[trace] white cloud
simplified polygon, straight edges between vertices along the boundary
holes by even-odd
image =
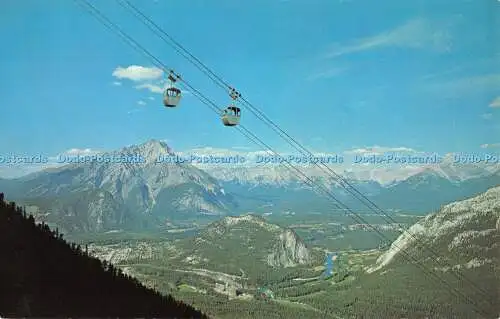
[[[137,104],[141,106],[145,106],[146,104],[147,103],[141,100],[140,100],[136,102],[138,103]]]
[[[71,149],[64,151],[60,153],[55,156],[48,157],[49,163],[50,165],[55,166],[59,166],[65,163],[60,163],[60,159],[62,158],[76,156],[78,155],[83,156],[88,156],[103,153],[103,151],[101,151],[89,148],[84,149],[76,148],[71,148]]]
[[[464,68],[464,66],[462,65],[458,65],[441,72],[437,72],[429,74],[426,75],[421,78],[423,80],[429,80],[431,79],[443,77],[451,74],[456,73],[463,70]]]
[[[151,68],[140,66],[135,65],[131,65],[126,68],[118,67],[113,71],[112,75],[119,79],[128,79],[134,81],[155,80],[163,76],[163,71],[160,69],[155,67]]]
[[[153,93],[158,94],[163,94],[164,90],[168,87],[168,84],[163,83],[163,81],[158,81],[158,84],[146,83],[140,84],[135,86],[135,89],[140,89],[138,90],[144,89],[148,90]],[[192,92],[186,90],[182,90],[182,95],[184,96],[192,94],[190,93]],[[155,98],[151,97],[148,99],[155,100],[153,99]]]
[[[483,75],[465,78],[460,79],[455,82],[451,82],[450,85],[460,89],[464,89],[468,87],[496,87],[500,81],[500,74],[487,74]]]
[[[267,150],[250,151],[251,147],[241,146],[234,146],[230,148],[232,149],[205,147],[195,148],[184,151],[181,153],[188,154],[213,155],[223,156],[221,155],[239,155],[251,158],[261,155],[275,155],[273,151]],[[310,152],[315,156],[326,157],[344,154],[347,155],[380,155],[385,153],[416,154],[423,153],[407,147],[390,147],[375,146],[371,147],[359,148],[337,153],[314,151]],[[279,154],[283,156],[293,155],[302,156],[304,155],[297,151],[293,152],[286,152],[281,150],[274,150]]]
[[[78,155],[91,155],[99,153],[99,151],[88,148],[85,149],[73,148],[61,153],[63,154],[71,156]]]
[[[344,71],[344,69],[342,68],[329,68],[331,69],[326,69],[318,72],[311,75],[306,78],[308,81],[312,81],[320,79],[326,79],[334,77],[338,75]]]
[[[155,99],[156,98],[149,96],[151,97],[148,97],[149,100],[154,101]]]
[[[391,182],[395,180],[400,180],[417,173],[434,164],[420,164],[410,165],[402,163],[382,163],[378,164],[366,163],[367,164],[353,162],[354,157],[341,151],[336,153],[330,152],[316,152],[312,151],[313,155],[319,158],[331,158],[338,157],[343,158],[343,162],[339,163],[325,164],[331,169],[340,174],[348,173],[349,178],[366,178],[385,183]],[[250,176],[257,174],[268,175],[268,166],[272,166],[292,176],[296,174],[294,170],[290,171],[284,167],[278,167],[279,165],[262,163],[262,160],[258,160],[258,156],[274,156],[275,154],[271,151],[260,151],[242,150],[238,151],[236,146],[231,149],[216,149],[208,147],[187,150],[175,153],[181,156],[199,155],[230,156],[239,155],[246,159],[245,164],[235,164],[235,166],[252,167],[257,170],[249,172]],[[424,152],[417,152],[410,148],[406,147],[377,147],[378,152],[385,151],[400,154],[398,155],[430,156],[432,153]],[[293,165],[299,168],[308,176],[325,176],[325,168],[292,161]],[[200,168],[209,170],[209,173],[221,176],[220,165],[216,164],[201,164],[195,163],[194,165]],[[282,150],[275,151],[286,159],[289,155],[303,157],[304,155],[299,152],[286,152]],[[369,154],[371,148],[366,148],[365,156]]]
[[[496,148],[500,147],[500,143],[494,143],[492,144],[483,144],[482,143],[481,148]]]
[[[375,146],[354,149],[336,153],[328,152],[312,152],[316,156],[325,158],[329,156],[342,156],[345,162],[338,164],[333,164],[330,168],[339,173],[346,172],[350,172],[352,176],[364,177],[382,181],[391,181],[406,177],[424,169],[427,165],[421,164],[414,165],[398,164],[354,164],[347,153],[359,155],[374,155],[384,153],[393,153],[418,155],[427,153],[417,151],[408,147],[389,147]],[[176,152],[179,156],[203,155],[226,156],[232,156],[239,155],[243,157],[248,161],[242,166],[260,167],[265,171],[269,170],[266,165],[256,161],[258,155],[276,155],[270,151],[253,151],[245,146],[234,146],[230,149],[205,147]],[[61,159],[61,155],[72,156],[79,155],[93,155],[105,152],[89,148],[81,149],[77,148],[73,148],[53,157],[49,157],[49,162],[43,165],[38,164],[33,166],[5,167],[0,166],[0,176],[4,177],[19,176],[46,168],[53,167],[58,167],[65,164]],[[303,167],[305,173],[309,176],[324,175],[324,170],[315,166],[300,164],[296,164]],[[201,168],[212,168],[216,171],[221,167],[207,164],[193,164]],[[298,152],[285,152],[281,150],[275,150],[281,155],[285,157],[289,155],[302,155]],[[484,144],[480,146],[485,149],[487,148],[500,147],[500,143],[494,144]],[[164,139],[165,142],[170,145],[172,141]],[[295,174],[295,171],[289,174]],[[135,110],[143,110],[139,108]]]
[[[489,107],[494,108],[500,108],[500,96],[496,98],[489,104]]]
[[[85,149],[73,148],[62,152],[55,156],[49,157],[49,162],[57,163],[56,161],[61,158],[71,156],[76,156],[78,155],[85,156],[98,154],[103,152],[101,151],[88,148]]]
[[[115,81],[111,83],[115,86],[121,86],[122,84],[122,82],[116,81]]]
[[[484,113],[486,114],[482,114],[481,117],[486,120],[488,120],[492,118],[492,114],[490,113]]]
[[[359,148],[343,152],[346,154],[359,155],[380,155],[384,153],[397,153],[395,152],[402,153],[416,153],[417,151],[411,148],[403,147],[391,147],[371,146],[373,147],[369,147]]]
[[[335,45],[327,55],[327,58],[332,58],[343,55],[383,47],[405,47],[419,49],[432,49],[441,52],[448,52],[451,48],[451,37],[447,30],[449,26],[441,25],[436,24],[424,19],[413,19],[403,25],[391,30],[373,36],[360,39],[349,45]]]
[[[69,163],[67,160],[69,156],[70,157],[77,156],[77,155],[86,156],[98,154],[104,152],[89,148],[83,149],[76,148],[72,148],[58,154],[54,156],[42,156],[45,160],[45,162],[39,163],[21,163],[4,165],[0,165],[0,177],[7,178],[15,178],[46,169],[57,168]]]
[[[484,74],[480,75],[460,78],[455,80],[451,80],[432,82],[427,82],[423,83],[422,89],[439,94],[443,97],[453,97],[457,98],[467,94],[487,91],[497,88],[500,81],[500,74]],[[496,107],[492,106],[489,107]]]
[[[148,83],[146,83],[139,85],[135,86],[136,89],[146,89],[153,93],[162,94],[164,90],[163,88],[157,85],[152,84]]]
[[[71,148],[71,149],[64,151],[60,153],[55,156],[48,157],[49,162],[54,161],[62,157],[67,156],[75,156],[79,155],[83,156],[99,154],[99,153],[103,153],[103,151],[101,151],[89,148],[84,149],[76,148]]]

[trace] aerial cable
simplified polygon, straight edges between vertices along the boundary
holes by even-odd
[[[132,40],[131,42],[135,44],[135,45],[132,46],[137,49],[141,46],[138,46],[137,43],[132,39],[122,32],[121,33],[122,37],[124,34],[125,36],[129,41]],[[158,63],[159,61],[161,65],[162,64],[161,61],[160,61],[150,54],[149,53],[149,57],[156,61]],[[205,101],[204,103],[208,105]],[[106,25],[108,28],[110,27]],[[148,53],[147,51],[146,49],[146,53]],[[144,48],[141,49],[145,50]],[[370,225],[369,225],[370,227],[372,226]],[[194,89],[193,87],[192,89]],[[195,91],[197,91],[196,89]],[[383,235],[382,233],[381,235]],[[384,235],[383,237],[385,237]],[[385,239],[387,239],[386,237]]]
[[[100,13],[98,9],[97,9],[86,0],[80,0],[93,9],[93,11],[86,10],[98,18],[93,12],[95,12],[102,18],[98,21],[106,21],[115,27],[119,35],[129,40],[128,44],[135,44],[131,46],[137,49],[141,49],[143,54],[151,59],[157,66],[161,66],[164,70],[168,69],[165,65],[129,36],[122,31],[115,25]],[[414,260],[414,264],[423,271],[435,277],[459,296],[467,300],[471,306],[477,310],[477,306],[466,296],[456,289],[452,287],[444,280],[433,272],[426,269],[425,265],[420,265],[417,259],[410,255],[405,251],[393,244],[397,248],[399,248],[402,255],[410,258]],[[342,203],[336,199],[334,195],[327,189],[323,186],[319,185],[324,192],[330,197],[343,206],[353,214],[348,214],[354,219],[355,215],[358,219],[355,221],[360,221],[374,230],[383,239],[389,240],[385,235],[364,220],[362,217],[355,213]],[[217,113],[218,113],[215,109],[219,109],[214,103],[189,85],[200,96],[196,95],[203,103],[210,107]],[[288,161],[284,161],[296,170],[313,184],[315,183],[306,175],[292,165]],[[252,133],[244,128],[243,129],[248,133],[261,142],[261,144],[269,150],[273,150],[264,143]],[[105,23],[103,24],[112,31],[116,31],[111,28]],[[475,312],[481,313],[481,310]],[[255,143],[255,139],[251,141]],[[274,150],[273,152],[279,156]],[[188,82],[182,81],[186,84]],[[212,108],[211,105],[216,107]],[[337,208],[339,206],[335,204]]]
[[[133,10],[133,14],[143,22],[150,22],[144,24],[177,52],[187,59],[212,80],[215,84],[224,89],[234,90],[234,88],[211,70],[201,61],[192,54],[153,21],[127,0],[117,0],[120,6],[130,11],[127,6]],[[338,182],[341,186],[373,212],[382,217],[387,224],[400,224],[381,208],[363,194],[346,179],[339,175],[323,162],[318,163],[314,162],[313,164]],[[239,96],[244,103],[248,106],[251,112],[269,126],[270,126],[286,141],[303,155],[305,153],[309,156],[315,156],[313,154],[271,120],[261,111],[240,94]],[[397,230],[401,234],[406,234],[413,238],[415,241],[423,244],[421,247],[427,250],[435,257],[441,257],[438,253],[426,244],[412,233],[401,228]],[[453,273],[456,278],[464,280],[468,282],[484,295],[488,295],[486,291],[479,287],[465,276],[458,273]],[[187,56],[196,61],[199,65],[190,60]],[[175,44],[173,46],[165,37],[166,37]],[[185,52],[183,54],[176,46]],[[446,263],[441,265],[450,266]],[[157,31],[162,32],[159,35]],[[442,259],[436,259],[438,262]]]
[[[153,56],[146,50],[135,42],[135,41],[125,34],[118,28],[117,28],[119,32],[122,36],[125,35],[128,40],[134,44],[136,44],[132,46],[137,49],[141,48],[148,55],[150,59],[152,59],[157,63],[159,62],[162,66],[166,68],[163,64],[163,63]],[[209,106],[211,106],[205,101],[209,101],[216,106],[216,105],[208,99],[202,95],[201,101]],[[357,214],[353,213],[355,215],[363,222],[372,228],[374,228],[372,226],[361,218]],[[383,239],[387,239],[384,235],[375,229],[374,230],[381,235]],[[91,6],[96,10],[95,8],[86,1],[85,1],[87,4]],[[106,19],[108,22],[112,24],[109,20]],[[110,27],[105,24],[105,26],[109,28]],[[199,93],[199,91],[195,90],[194,91]],[[406,252],[404,252],[404,255],[406,255]],[[350,210],[348,207],[346,209]],[[113,29],[110,30],[114,31]],[[447,284],[446,282],[443,283]]]
[[[138,19],[149,22],[148,28],[154,32],[154,29],[155,28],[161,32],[163,35],[158,35],[176,51],[187,59],[190,60],[185,56],[187,55],[198,63],[205,69],[197,68],[211,78],[215,78],[215,83],[221,87],[226,90],[227,89],[231,90],[232,86],[227,83],[220,77],[203,64],[204,63],[193,55],[171,36],[167,33],[162,30],[156,23],[143,13],[135,6],[131,2],[127,0],[117,0],[117,3],[125,9],[134,14]],[[127,6],[133,10],[131,12],[127,7]],[[178,47],[185,53],[183,53],[176,47]],[[174,45],[168,42],[169,39]],[[152,25],[154,28],[153,28],[149,25]],[[165,38],[167,36],[168,40]]]
[[[175,45],[179,47],[190,57],[202,66],[203,69],[196,65],[202,72],[208,75],[213,80],[212,76],[219,82],[215,81],[214,82],[224,89],[234,90],[230,85],[212,71],[198,59],[153,21],[127,0],[116,0],[121,6],[130,11],[124,4],[125,3],[133,10],[133,14],[137,17],[142,17],[141,22],[145,20],[148,22],[175,44],[173,45],[164,37],[156,32],[150,25],[146,24],[147,26],[175,50],[180,54],[189,60],[184,53],[181,52]],[[240,98],[251,107],[251,109],[255,110],[263,117],[280,131],[280,133],[286,136],[306,152],[310,156],[314,155],[296,141],[271,120],[249,102],[240,94]],[[320,163],[327,169],[334,174],[337,179],[341,181],[341,187],[343,182],[344,183],[352,187],[356,191],[362,195],[361,193],[340,176],[323,163]],[[394,220],[392,220],[393,223],[398,223]],[[256,115],[259,119],[263,119],[257,115]],[[292,145],[293,146],[297,149],[296,146]]]
[[[203,68],[203,69],[198,65],[194,64],[195,66],[210,78],[218,85],[224,89],[229,89],[232,93],[235,89],[232,87],[220,77],[218,76],[193,55],[172,37],[167,33],[153,21],[127,0],[117,0],[118,4],[130,12],[129,8],[133,9],[133,14],[143,22],[145,20],[152,25],[145,23],[147,27],[154,32],[176,51],[191,62],[193,61],[186,57],[186,54],[190,57],[200,64]],[[268,122],[270,122],[282,132],[278,132],[282,138],[284,133],[289,139],[293,140],[293,138],[288,135],[269,119],[261,112],[257,110]],[[243,98],[240,92],[239,97],[248,104],[251,104]],[[175,44],[173,45],[162,35],[164,35]],[[180,47],[185,53],[184,55],[175,45]],[[308,152],[303,146],[295,142],[297,144],[303,149]],[[330,171],[335,174],[330,168],[322,163]],[[255,115],[260,119],[263,120],[259,115]],[[163,34],[158,34],[156,30],[161,32]],[[312,156],[313,155],[310,151],[308,155]],[[392,223],[398,223],[394,219]],[[257,108],[251,106],[252,110]],[[298,148],[294,145],[291,145],[296,149]],[[214,81],[214,78],[219,81]],[[336,176],[338,178],[342,177]],[[341,182],[341,186],[343,186]]]

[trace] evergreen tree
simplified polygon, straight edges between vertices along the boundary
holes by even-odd
[[[205,315],[191,307],[168,296],[163,296],[153,289],[147,288],[136,279],[124,274],[110,263],[105,270],[107,264],[82,253],[80,245],[66,243],[58,229],[52,231],[48,225],[43,222],[36,227],[33,215],[26,217],[25,210],[12,202],[8,205],[4,205],[4,194],[0,193],[0,253],[1,261],[9,261],[0,263],[0,316],[9,317],[148,317],[207,318]]]

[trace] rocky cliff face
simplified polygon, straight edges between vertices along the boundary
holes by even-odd
[[[403,251],[410,253],[418,251],[421,258],[428,259],[434,258],[428,253],[422,253],[428,249],[419,247],[421,242],[425,242],[427,246],[439,255],[441,259],[446,260],[450,263],[452,268],[473,268],[488,264],[494,264],[499,261],[500,237],[500,187],[495,187],[480,195],[466,200],[445,205],[441,210],[434,214],[429,215],[421,221],[412,226],[393,243],[388,251],[381,255],[376,264],[367,271],[373,272],[383,268],[401,257]],[[444,267],[442,271],[448,271]]]
[[[268,264],[274,267],[290,267],[302,264],[306,264],[310,262],[311,259],[309,251],[302,239],[291,229],[286,229],[281,233],[277,239],[277,242],[272,253],[268,255]]]
[[[267,269],[271,267],[292,267],[307,264],[312,260],[311,253],[302,240],[293,230],[280,227],[267,221],[259,216],[249,214],[240,216],[229,216],[210,225],[192,240],[186,242],[184,246],[186,251],[190,251],[192,260],[208,261],[208,265],[213,261],[218,269],[223,265],[238,265],[242,268]],[[239,272],[237,267],[234,271]]]
[[[76,162],[60,167],[32,174],[10,181],[9,196],[16,199],[21,199],[50,212],[48,216],[49,220],[68,230],[98,231],[126,227],[142,226],[145,221],[152,225],[163,222],[165,217],[173,218],[177,216],[202,214],[223,215],[234,207],[234,202],[231,196],[226,194],[215,178],[188,163],[171,163],[157,161],[161,156],[168,157],[174,155],[166,143],[154,139],[143,144],[130,146],[117,151],[101,154],[95,159],[85,162]],[[78,158],[71,158],[66,161],[76,161]],[[114,161],[105,161],[111,157]]]

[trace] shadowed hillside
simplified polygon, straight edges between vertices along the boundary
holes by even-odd
[[[112,265],[89,256],[85,250],[74,244],[69,245],[57,231],[53,231],[45,224],[36,224],[32,216],[27,217],[25,212],[13,202],[5,203],[3,193],[0,193],[0,283],[0,315],[9,317],[16,316],[48,316],[52,317],[83,316],[94,317],[115,316],[126,317],[151,316],[165,318],[208,318],[193,308],[168,296],[163,296],[157,292],[144,286],[134,278],[124,274]]]

